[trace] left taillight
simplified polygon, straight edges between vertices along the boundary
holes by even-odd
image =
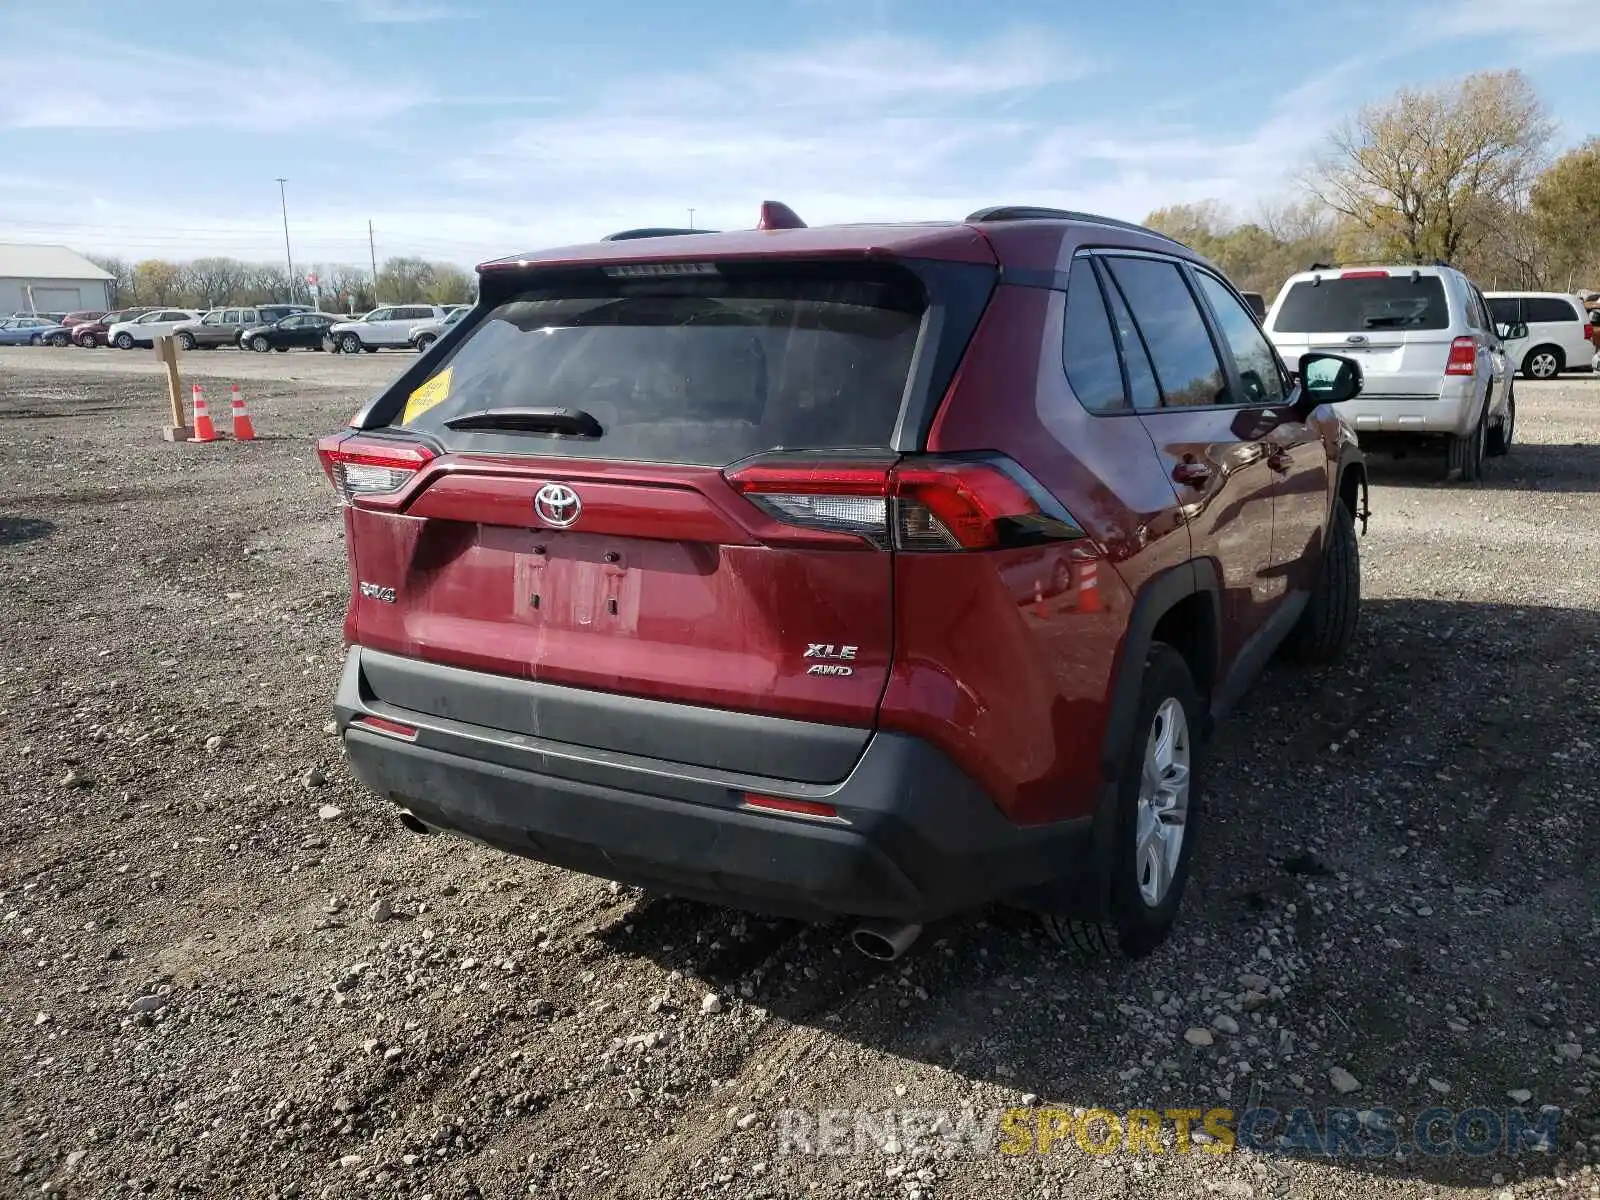
[[[1473,338],[1465,336],[1456,338],[1452,341],[1446,368],[1446,375],[1458,375],[1469,376],[1476,373],[1477,361],[1477,347]]]
[[[318,456],[343,505],[350,505],[363,498],[376,498],[396,493],[436,455],[426,446],[415,443],[394,443],[361,439],[344,433],[321,438],[317,447]]]
[[[1011,460],[997,457],[974,461],[927,456],[890,463],[757,463],[725,473],[730,486],[768,515],[785,524],[825,534],[854,536],[876,548],[906,551],[978,551],[1045,540],[1084,537],[1084,532],[1044,489]]]

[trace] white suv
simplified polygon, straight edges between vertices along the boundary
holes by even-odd
[[[1279,291],[1263,326],[1284,359],[1292,364],[1308,351],[1349,355],[1362,365],[1364,384],[1360,397],[1335,407],[1365,441],[1391,437],[1444,439],[1447,447],[1448,477],[1469,481],[1480,476],[1484,456],[1507,453],[1515,424],[1514,369],[1501,340],[1521,330],[1494,328],[1483,294],[1464,274],[1447,266],[1317,267],[1291,277]]]
[[[1591,330],[1592,316],[1577,296],[1560,293],[1524,292],[1490,292],[1486,297],[1496,322],[1503,325],[1527,325],[1527,335],[1509,344],[1508,349],[1517,368],[1529,379],[1550,379],[1565,369],[1582,368],[1594,355]]]
[[[358,320],[341,322],[330,327],[327,335],[336,349],[345,353],[374,352],[382,348],[410,348],[410,336],[417,327],[425,322],[442,320],[446,314],[443,307],[417,304],[392,306],[375,309]]]

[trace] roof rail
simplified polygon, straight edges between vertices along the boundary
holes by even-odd
[[[1181,245],[1178,240],[1162,232],[1135,223],[1091,213],[1037,206],[1012,205],[991,207],[976,211],[965,218],[969,222],[978,222],[1044,220],[1064,220],[1093,223],[1150,235]]]
[[[706,229],[663,227],[647,227],[620,231],[603,236],[600,241],[619,241],[649,238],[712,233],[717,231]]]

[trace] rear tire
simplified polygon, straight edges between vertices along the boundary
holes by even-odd
[[[1508,394],[1506,412],[1502,420],[1494,425],[1488,432],[1486,447],[1486,454],[1495,457],[1506,456],[1513,442],[1515,423],[1515,397],[1513,388]]]
[[[1481,413],[1472,430],[1467,435],[1450,437],[1448,446],[1446,479],[1467,483],[1477,481],[1481,474],[1487,439],[1487,411]]]
[[[434,335],[425,334],[418,337],[415,342],[415,349],[420,353],[426,353],[433,345],[437,339]]]
[[[1523,371],[1526,378],[1543,380],[1554,378],[1559,375],[1565,365],[1563,353],[1559,346],[1543,345],[1530,350],[1524,358]]]
[[[67,347],[70,343],[70,335],[63,333],[58,333],[52,335],[49,339],[49,343],[52,347],[61,348]]]
[[[1041,913],[1042,926],[1052,939],[1088,955],[1140,958],[1155,950],[1168,936],[1179,911],[1200,820],[1200,773],[1205,713],[1186,660],[1174,648],[1158,642],[1150,648],[1144,666],[1133,736],[1124,756],[1119,777],[1113,860],[1109,865],[1110,892],[1106,919],[1083,919],[1061,914]],[[1160,768],[1162,735],[1170,739],[1169,767]],[[1180,830],[1175,848],[1167,840],[1174,829]],[[1181,759],[1181,789],[1175,786]]]
[[[195,349],[197,345],[196,340],[193,335],[186,331],[180,333],[177,338],[177,343],[179,348],[184,351],[191,351]]]
[[[1344,656],[1352,643],[1359,619],[1360,597],[1360,572],[1359,547],[1352,514],[1342,501],[1335,502],[1317,579],[1305,609],[1284,643],[1284,653],[1296,661],[1313,664],[1332,664]]]

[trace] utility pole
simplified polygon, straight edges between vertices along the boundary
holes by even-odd
[[[280,186],[280,202],[283,220],[285,239],[286,259],[288,275],[289,301],[293,302],[295,295],[295,270],[293,265],[286,205],[285,178],[279,176],[276,180]]]
[[[369,218],[368,224],[369,232],[369,250],[371,257],[371,265],[373,285],[373,300],[375,308],[378,303],[378,273],[375,250],[375,243],[372,222]]]
[[[694,218],[696,209],[693,207],[688,207],[688,215],[689,219],[688,226],[692,231],[695,228],[694,223]]]

